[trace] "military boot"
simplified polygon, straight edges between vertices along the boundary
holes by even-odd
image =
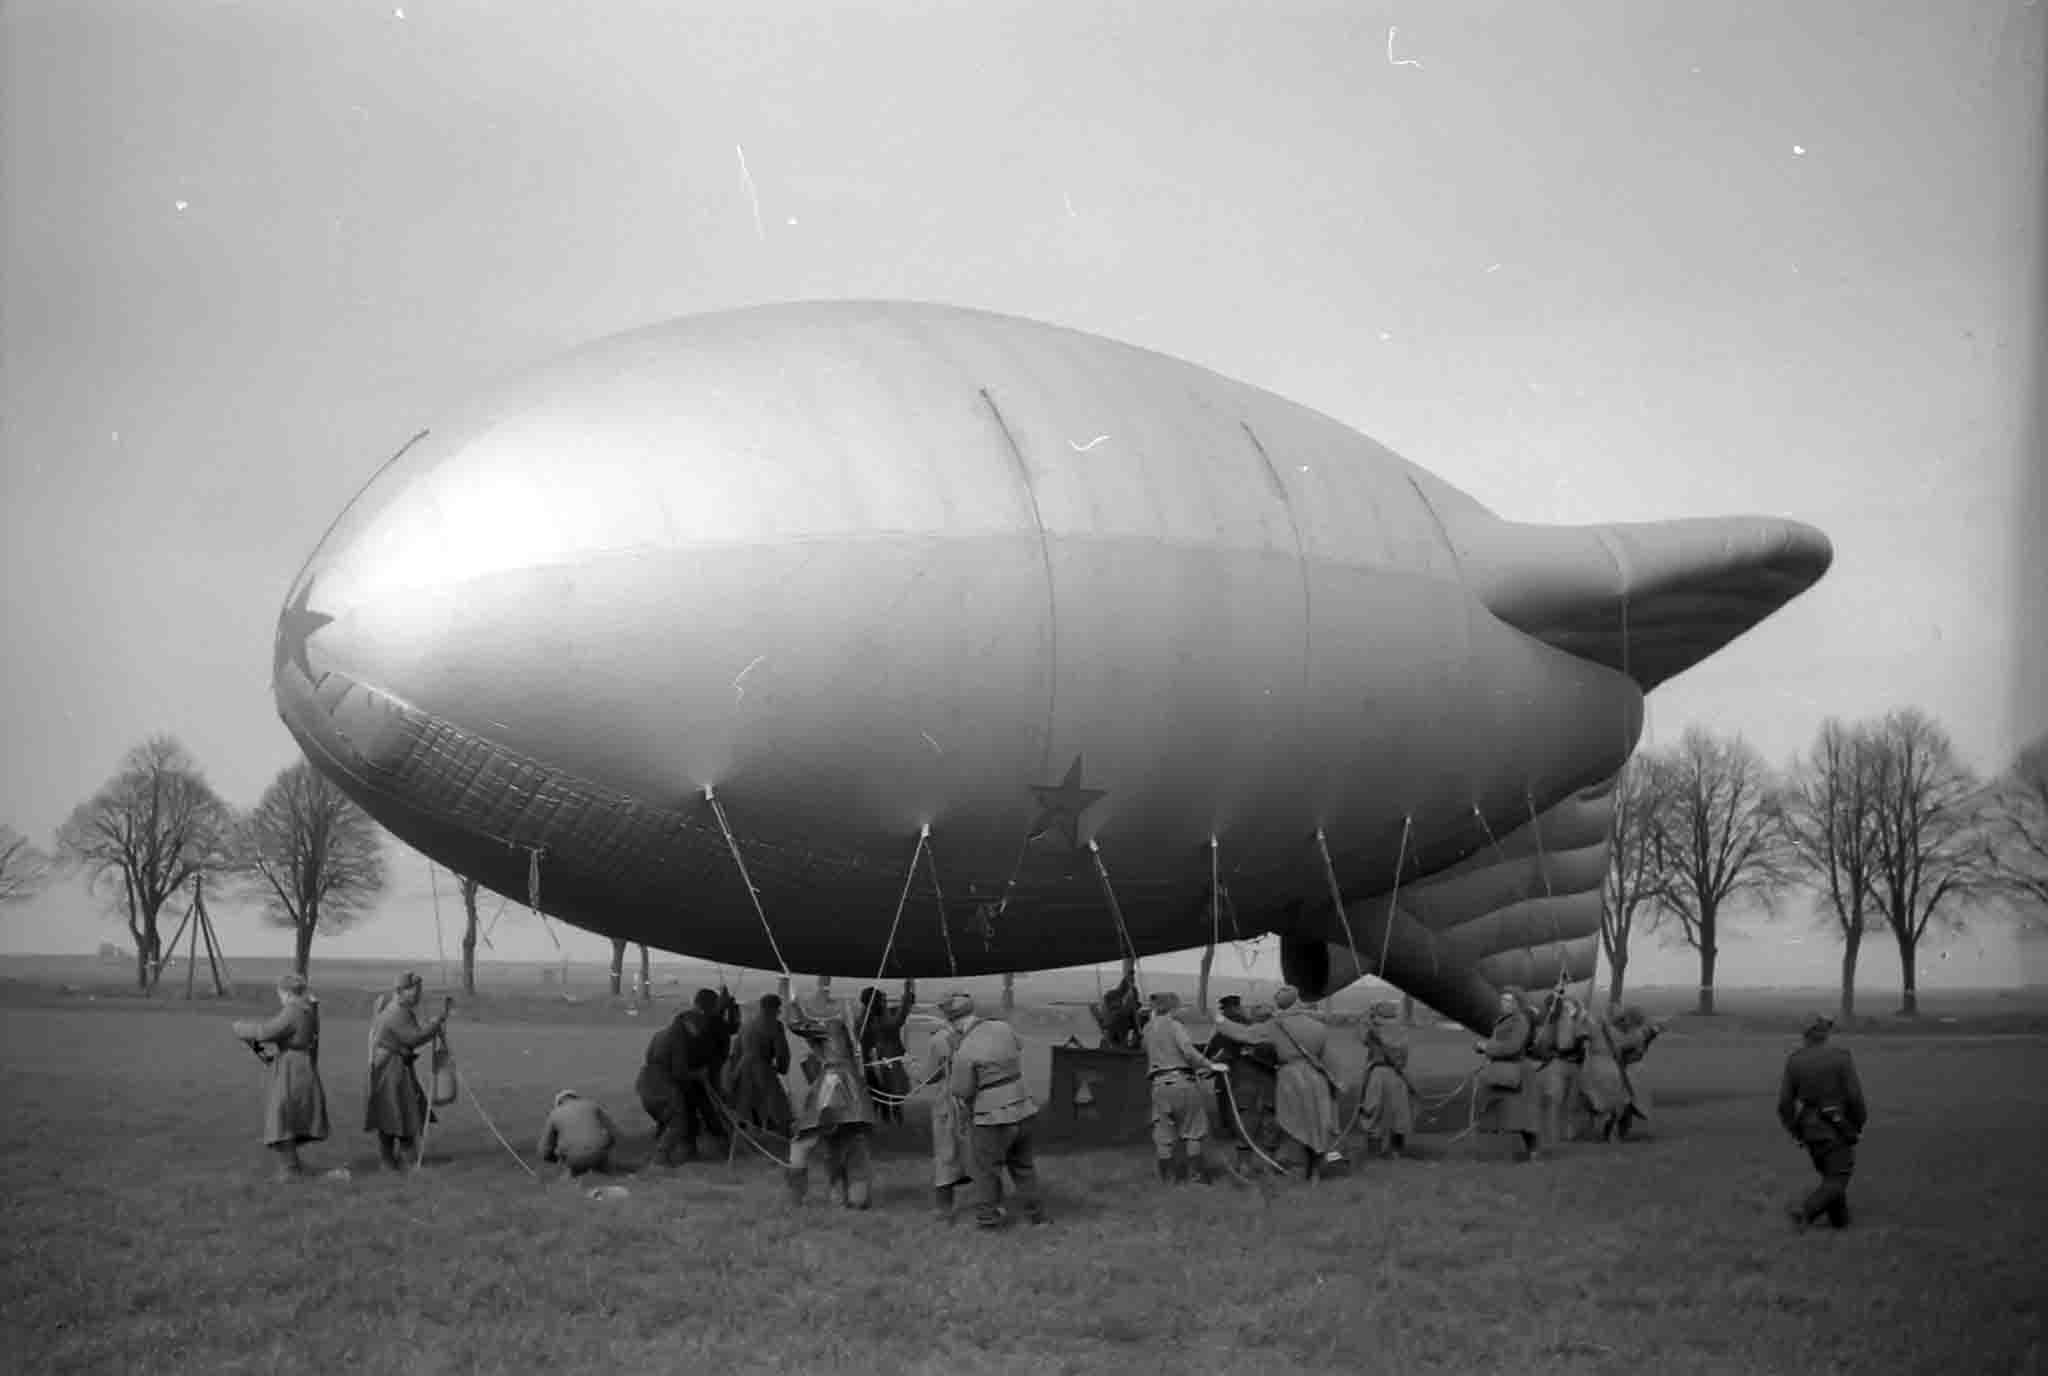
[[[1160,1183],[1171,1184],[1174,1180],[1174,1163],[1172,1157],[1158,1157],[1155,1162],[1156,1172]]]
[[[1390,1158],[1400,1158],[1405,1156],[1405,1136],[1401,1134],[1393,1134],[1389,1137],[1386,1155]]]
[[[954,1219],[954,1186],[936,1186],[934,1193],[934,1211],[941,1220],[950,1224]]]
[[[785,1167],[784,1172],[785,1183],[791,1203],[801,1205],[804,1201],[807,1193],[809,1174],[808,1167]]]

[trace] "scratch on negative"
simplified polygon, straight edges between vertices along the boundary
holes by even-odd
[[[1099,445],[1109,440],[1110,436],[1104,435],[1099,435],[1085,444],[1077,444],[1071,440],[1067,441],[1072,449],[1076,452],[1082,453],[1089,452]]]
[[[735,702],[741,701],[744,695],[744,680],[756,667],[766,659],[767,655],[761,655],[756,657],[750,662],[734,677],[733,684],[736,693]]]
[[[943,750],[939,743],[927,732],[920,731],[920,733],[924,740],[938,753],[943,755]]]

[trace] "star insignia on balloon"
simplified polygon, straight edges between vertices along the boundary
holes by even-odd
[[[279,619],[274,658],[273,673],[280,672],[287,662],[294,664],[310,683],[315,679],[307,655],[307,643],[310,637],[333,621],[331,616],[310,610],[308,606],[312,583],[309,579],[286,606]]]
[[[1072,848],[1080,848],[1080,819],[1087,809],[1106,795],[1106,790],[1086,788],[1082,785],[1083,757],[1077,754],[1061,782],[1056,785],[1034,785],[1030,787],[1037,798],[1040,809],[1026,838],[1031,842],[1056,833],[1064,836]]]

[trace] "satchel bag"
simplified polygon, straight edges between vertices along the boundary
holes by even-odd
[[[1497,1091],[1512,1092],[1521,1090],[1523,1080],[1522,1067],[1518,1061],[1489,1060],[1481,1068],[1478,1074],[1478,1081],[1482,1086]]]
[[[436,1039],[432,1057],[432,1081],[431,1104],[437,1107],[452,1104],[459,1096],[459,1084],[454,1059],[445,1038]]]

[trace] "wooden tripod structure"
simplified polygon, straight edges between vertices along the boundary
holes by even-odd
[[[153,992],[167,963],[175,954],[178,942],[190,928],[187,955],[187,977],[184,997],[189,1000],[194,997],[199,943],[203,938],[216,998],[232,997],[233,988],[214,928],[203,901],[204,874],[193,878],[193,898],[185,916],[171,938],[161,949],[150,983]]]

